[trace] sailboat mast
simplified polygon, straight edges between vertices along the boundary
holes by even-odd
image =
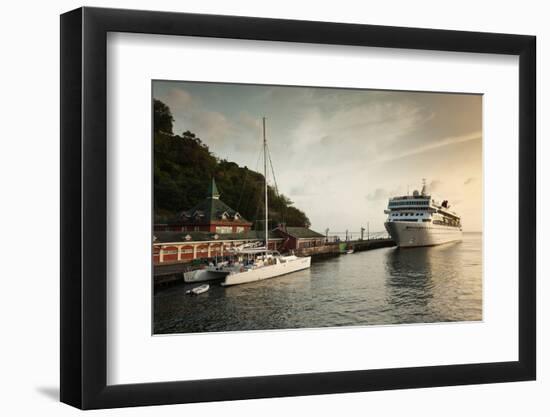
[[[264,181],[265,203],[265,235],[266,255],[269,248],[268,245],[268,195],[267,172],[267,149],[266,134],[266,130],[265,123],[267,118],[263,117],[263,142],[264,164]]]

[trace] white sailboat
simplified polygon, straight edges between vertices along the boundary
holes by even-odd
[[[258,248],[243,250],[242,254],[253,258],[251,262],[248,262],[241,266],[239,270],[231,270],[226,276],[222,285],[228,286],[252,282],[272,278],[305,269],[310,268],[311,262],[311,257],[300,257],[293,255],[283,256],[278,252],[269,250],[268,208],[267,158],[267,144],[265,130],[265,116],[263,119],[263,142],[264,164],[264,177],[265,181],[264,185],[265,207],[265,248]]]

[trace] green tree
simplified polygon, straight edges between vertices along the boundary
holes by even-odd
[[[173,125],[174,119],[171,112],[170,108],[166,104],[159,100],[154,99],[154,110],[153,108],[154,116],[153,120],[154,124],[153,130],[156,133],[160,132],[168,134],[173,134]]]
[[[260,227],[264,214],[264,175],[225,159],[219,159],[211,153],[207,145],[194,133],[186,131],[179,135],[172,135],[173,118],[169,107],[155,99],[154,158],[154,195],[155,221],[168,221],[181,211],[189,209],[205,198],[211,178],[215,177],[223,201],[236,210],[245,218]],[[285,196],[277,194],[273,188],[269,186],[268,191],[270,227],[274,227],[279,223],[285,223],[289,226],[302,226],[309,227],[310,221],[304,212],[293,206],[293,202]]]

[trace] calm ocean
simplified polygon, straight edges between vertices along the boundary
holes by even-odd
[[[310,269],[268,280],[225,288],[212,283],[208,292],[195,297],[187,296],[184,291],[197,285],[181,285],[158,291],[154,297],[154,334],[303,328],[414,323],[427,323],[457,321],[477,321],[482,319],[482,235],[478,233],[465,233],[463,242],[433,247],[400,249],[386,248],[346,255],[314,262]]]

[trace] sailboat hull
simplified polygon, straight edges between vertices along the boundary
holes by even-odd
[[[268,265],[228,275],[222,285],[227,286],[235,285],[258,281],[276,277],[309,268],[311,264],[311,257],[296,257],[294,259],[272,265]]]
[[[220,280],[229,274],[229,271],[224,271],[222,270],[218,271],[214,271],[203,269],[199,270],[196,270],[183,273],[184,278],[184,282],[189,283],[210,281],[213,280]]]

